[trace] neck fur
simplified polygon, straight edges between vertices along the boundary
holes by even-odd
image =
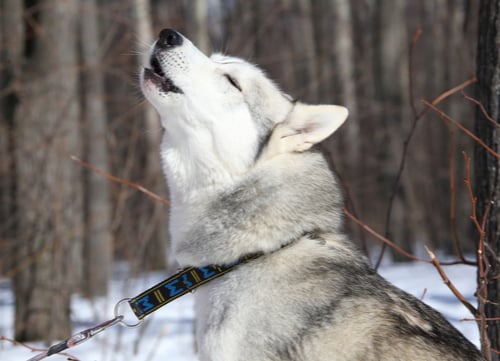
[[[163,168],[166,175],[169,188],[171,194],[172,202],[179,204],[197,202],[210,197],[234,181],[234,176],[226,169],[220,165],[220,160],[206,155],[202,158],[195,158],[190,155],[198,152],[196,150],[193,152],[188,150],[162,146],[162,150],[161,155],[163,163]]]

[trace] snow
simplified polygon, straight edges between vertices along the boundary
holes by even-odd
[[[149,317],[141,326],[136,328],[126,328],[115,326],[99,334],[93,338],[73,348],[66,350],[68,354],[81,361],[154,361],[159,360],[191,361],[196,360],[193,336],[193,295],[187,295],[161,308]],[[407,263],[403,264],[384,265],[378,272],[396,285],[419,298],[423,298],[425,302],[439,311],[475,344],[479,346],[479,337],[475,323],[461,320],[471,316],[465,307],[461,305],[443,282],[432,265],[420,263]],[[73,324],[75,333],[113,317],[113,306],[122,298],[134,296],[158,282],[164,279],[167,275],[155,273],[133,278],[129,277],[125,267],[120,265],[114,275],[109,296],[105,299],[90,301],[75,296],[72,303]],[[444,268],[446,272],[455,285],[474,306],[476,302],[473,296],[475,289],[476,270],[473,266],[457,265]],[[0,279],[0,336],[13,337],[13,320],[14,302],[10,281]],[[0,341],[0,360],[27,360],[37,354],[22,346],[17,346],[7,341]],[[49,360],[66,360],[69,356],[53,355]],[[30,343],[30,346],[44,348],[43,344]],[[132,322],[133,318],[126,314],[126,320]],[[125,307],[119,307],[125,313]]]

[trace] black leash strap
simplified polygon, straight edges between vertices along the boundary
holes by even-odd
[[[186,268],[169,278],[161,282],[138,295],[128,300],[130,306],[136,317],[140,320],[154,311],[206,283],[225,274],[240,265],[250,260],[257,258],[261,254],[247,256],[231,264],[222,266],[212,265],[197,268],[193,267]]]

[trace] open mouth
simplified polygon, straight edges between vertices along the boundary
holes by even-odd
[[[167,77],[161,67],[160,63],[157,58],[154,54],[150,59],[150,68],[144,68],[144,79],[152,82],[161,89],[161,91],[166,93],[170,92],[183,94],[182,90],[175,85],[174,84],[171,79]]]

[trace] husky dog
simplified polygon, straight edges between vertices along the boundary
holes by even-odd
[[[164,133],[161,155],[171,197],[171,234],[173,251],[181,266],[196,266],[229,264],[249,255],[262,254],[257,258],[240,265],[227,274],[203,286],[196,292],[197,336],[200,360],[207,361],[315,360],[319,361],[432,360],[484,360],[476,348],[438,313],[417,299],[392,285],[378,275],[341,230],[343,201],[338,185],[323,156],[311,148],[332,134],[347,119],[347,109],[334,105],[309,105],[295,101],[285,94],[255,66],[238,58],[217,54],[207,57],[186,38],[174,30],[163,29],[151,50],[150,61],[142,71],[141,82],[143,93],[160,114]]]

